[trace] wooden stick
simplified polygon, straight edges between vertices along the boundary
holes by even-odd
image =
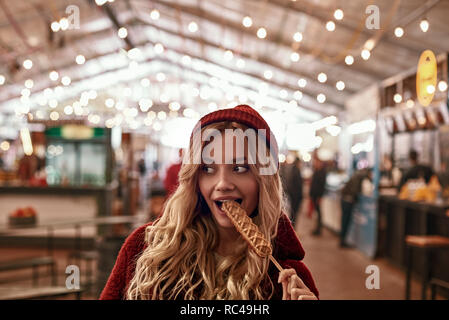
[[[280,272],[284,270],[283,269],[280,265],[272,255],[269,255],[269,257],[272,262],[277,268]]]

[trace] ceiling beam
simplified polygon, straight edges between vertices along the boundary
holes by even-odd
[[[256,31],[255,27],[245,28],[242,24],[227,20],[226,21],[226,26],[230,29],[238,33],[247,35],[259,41],[268,41],[288,49],[291,50],[291,42],[283,40],[276,42],[276,38],[269,32],[267,32],[267,37],[263,40],[259,39],[256,35]],[[208,21],[215,24],[223,18],[210,12],[205,14],[193,7],[178,4],[175,6],[180,8],[182,12]],[[388,75],[382,74],[373,70],[368,73],[365,71],[358,70],[356,66],[336,65],[348,74],[354,73],[358,73],[362,76],[369,79],[373,82],[382,80]],[[152,0],[152,3],[157,4],[160,6],[174,10],[175,8],[174,4],[168,3],[158,0]],[[303,47],[301,47],[297,50],[305,55],[309,55],[309,52],[305,51]],[[321,64],[327,65],[326,63],[315,57],[311,57],[311,58]],[[330,75],[331,81],[337,81],[340,79],[333,79]],[[138,2],[142,0],[132,0]]]

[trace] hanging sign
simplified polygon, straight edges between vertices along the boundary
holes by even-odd
[[[425,50],[421,55],[419,60],[417,72],[416,77],[416,90],[418,99],[421,105],[428,106],[431,102],[434,96],[435,91],[437,82],[437,65],[436,58],[434,54],[431,50]]]

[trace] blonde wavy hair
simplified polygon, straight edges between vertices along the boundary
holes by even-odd
[[[199,190],[198,177],[201,164],[193,164],[184,158],[179,174],[179,186],[166,203],[163,213],[152,225],[147,227],[145,237],[147,247],[136,261],[135,272],[126,292],[126,299],[223,299],[258,300],[271,298],[274,288],[268,274],[269,260],[261,258],[251,250],[241,236],[237,240],[233,255],[217,259],[213,254],[219,243],[218,229],[208,207]],[[276,236],[278,223],[283,207],[283,191],[278,172],[272,175],[260,175],[258,163],[249,165],[259,184],[259,193],[258,214],[252,220],[271,243]],[[226,129],[247,129],[244,125],[234,122],[218,122],[202,128],[202,133],[207,129],[216,129],[222,132]],[[189,150],[192,156],[195,148],[191,142]],[[206,145],[202,141],[201,148]],[[274,160],[270,153],[270,161]]]

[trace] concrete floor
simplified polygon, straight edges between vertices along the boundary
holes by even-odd
[[[386,259],[378,258],[373,260],[354,248],[340,248],[338,236],[324,227],[320,236],[310,235],[315,225],[315,218],[308,218],[302,212],[297,220],[295,229],[306,253],[304,262],[312,273],[322,300],[334,299],[339,300],[375,300],[379,299],[388,300],[403,300],[405,296],[405,272],[389,263]],[[379,289],[367,289],[365,283],[370,274],[364,272],[369,265],[376,265],[379,269]],[[413,279],[412,285],[411,299],[421,299],[421,290],[419,279]]]

